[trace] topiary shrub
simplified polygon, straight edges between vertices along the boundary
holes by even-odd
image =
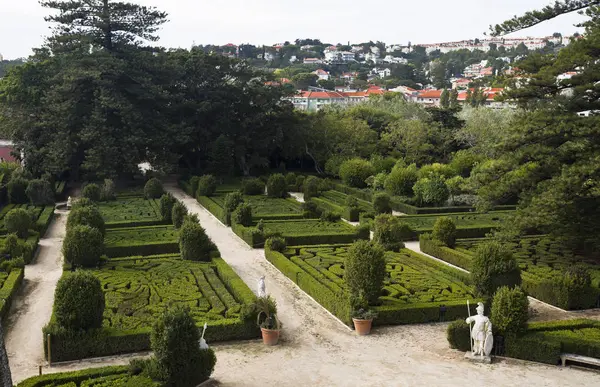
[[[557,281],[560,290],[557,291],[558,295],[558,305],[566,309],[586,309],[590,304],[590,294],[597,294],[597,291],[592,290],[592,281],[589,268],[583,265],[571,265],[566,269],[561,277]]]
[[[216,178],[212,175],[204,175],[199,178],[197,188],[197,190],[193,192],[198,196],[212,196],[215,192],[218,184]]]
[[[456,236],[456,225],[453,219],[447,216],[437,218],[434,224],[432,234],[432,238],[441,242],[452,249],[455,246]]]
[[[454,168],[449,165],[438,163],[434,163],[432,164],[428,164],[423,166],[419,169],[418,176],[419,179],[428,178],[435,178],[439,177],[445,180],[451,178],[457,174]]]
[[[236,192],[231,192],[226,195],[224,201],[224,208],[227,213],[230,214],[234,212],[240,204],[242,204],[244,201],[243,195],[238,191],[234,191]]]
[[[232,218],[234,222],[242,225],[248,227],[252,224],[252,207],[246,203],[241,203],[233,213]]]
[[[97,207],[93,206],[88,206],[86,207],[79,207],[70,211],[67,220],[67,230],[79,225],[86,225],[98,229],[104,238],[105,232],[105,223],[103,218],[100,212]]]
[[[394,167],[390,173],[385,177],[384,188],[390,195],[397,196],[412,196],[413,192],[413,187],[417,180],[417,168],[415,164],[412,164],[406,167],[399,166]]]
[[[280,237],[272,237],[267,239],[265,243],[266,248],[271,250],[274,251],[282,252],[286,249],[287,245],[285,239]]]
[[[201,349],[198,344],[200,337],[199,330],[194,319],[190,314],[188,309],[177,305],[174,309],[166,310],[153,325],[150,339],[153,352],[160,369],[160,373],[166,386],[187,387],[195,387],[208,379],[213,372],[216,361],[216,357],[212,349]]]
[[[494,329],[503,335],[512,334],[517,334],[525,331],[527,326],[529,302],[527,296],[520,287],[516,286],[513,289],[506,286],[502,286],[496,290],[493,298],[490,318],[492,322]]]
[[[447,329],[447,339],[451,348],[460,350],[461,351],[471,351],[471,345],[470,330],[469,325],[465,323],[465,320],[461,319],[462,320],[457,320],[450,323]]]
[[[489,241],[479,245],[472,260],[471,271],[471,277],[478,293],[485,296],[492,296],[498,287],[505,286],[513,287],[521,284],[520,270],[516,261],[511,252],[503,245],[496,241]]]
[[[373,221],[373,241],[378,243],[386,249],[386,250],[397,251],[405,247],[403,241],[409,240],[414,234],[410,226],[403,222],[397,217],[390,214],[382,214],[375,217]]]
[[[105,299],[101,284],[98,278],[94,276],[91,272],[79,270],[73,273],[66,272],[59,280],[55,291],[54,310],[54,314],[57,324],[69,330],[86,330],[102,327]]]
[[[260,195],[264,194],[265,186],[264,182],[259,179],[255,178],[249,178],[242,181],[242,190],[243,194],[248,195]]]
[[[274,198],[284,198],[288,196],[287,185],[285,177],[281,174],[274,174],[269,177],[267,184],[267,196]]]
[[[384,249],[378,244],[362,240],[356,242],[350,247],[344,264],[345,270],[344,279],[352,296],[355,297],[363,298],[371,305],[378,305],[378,299],[382,292],[384,278],[386,273],[386,264],[384,256]]]
[[[420,206],[442,206],[449,196],[449,190],[443,178],[439,177],[434,177],[432,178],[425,178],[418,180],[416,184],[413,186],[413,190],[416,202]]]
[[[315,218],[320,217],[321,213],[321,211],[315,202],[309,200],[302,203],[301,208],[303,212],[303,216],[306,218]]]
[[[158,199],[163,195],[164,191],[163,186],[160,180],[156,178],[152,178],[147,181],[144,187],[144,194],[145,198],[150,199]]]
[[[160,211],[162,220],[168,222],[172,222],[172,215],[174,206],[177,201],[170,193],[166,193],[161,196],[160,201]]]
[[[320,216],[320,220],[324,222],[336,222],[340,220],[341,218],[341,214],[330,211],[324,211]]]
[[[99,202],[101,199],[101,191],[100,187],[96,184],[94,183],[90,183],[92,184],[88,184],[83,188],[82,193],[82,197],[86,198],[94,202]]]
[[[15,204],[24,204],[29,202],[26,192],[28,185],[28,180],[21,177],[16,176],[11,178],[7,185],[7,190],[9,202]]]
[[[98,229],[85,225],[77,225],[68,229],[64,240],[62,249],[65,261],[76,267],[82,266],[85,267],[96,267],[104,251],[103,237],[101,233]]]
[[[21,238],[25,239],[28,235],[28,231],[32,224],[31,214],[23,208],[17,208],[9,211],[4,218],[5,226],[9,234],[10,233],[16,233],[20,239]]]
[[[182,225],[186,216],[188,213],[187,209],[184,204],[179,201],[176,201],[173,206],[172,210],[171,219],[173,224],[176,229],[179,229]]]
[[[357,198],[351,195],[348,195],[345,200],[345,203],[347,207],[352,208],[359,208],[359,203]]]
[[[290,172],[285,175],[285,181],[288,188],[289,189],[295,189],[297,178],[296,174],[292,172]]]
[[[103,201],[109,201],[114,200],[116,199],[115,186],[113,180],[109,179],[104,179],[104,181],[101,190],[100,200]]]
[[[29,199],[31,204],[35,206],[39,206],[52,205],[54,202],[54,192],[51,185],[47,180],[41,179],[36,179],[29,181],[27,187],[26,194]]]
[[[179,234],[179,243],[181,255],[183,260],[211,262],[210,252],[214,249],[214,245],[210,239],[206,234],[205,231],[199,223],[188,220],[182,224]]]
[[[320,182],[318,178],[314,176],[310,176],[304,181],[303,185],[303,189],[304,199],[306,201],[318,196],[319,194],[319,186]]]
[[[299,175],[301,176],[297,176],[295,186],[296,191],[301,192],[303,192],[304,183],[306,178],[304,177],[306,176]]]
[[[388,213],[392,213],[391,200],[390,196],[386,193],[381,192],[377,193],[373,196],[373,208],[377,214]]]
[[[91,206],[97,206],[94,204],[96,203],[91,200],[87,198],[83,197],[80,198],[75,200],[72,205],[71,209],[74,210],[78,208],[86,207]]]
[[[189,183],[191,190],[190,194],[193,196],[195,196],[197,191],[198,191],[198,187],[200,178],[199,176],[192,176],[189,181]]]
[[[339,174],[344,183],[351,187],[362,188],[366,187],[366,181],[368,177],[375,174],[375,170],[369,161],[358,158],[348,160],[342,163],[339,170]]]
[[[318,191],[321,192],[332,190],[334,189],[334,184],[329,178],[320,179],[320,180],[318,188]]]

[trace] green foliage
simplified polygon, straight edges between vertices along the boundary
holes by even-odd
[[[325,164],[325,172],[329,175],[334,177],[338,177],[340,172],[341,165],[346,161],[349,159],[346,156],[334,155],[327,160]]]
[[[28,185],[28,180],[17,176],[18,177],[12,177],[10,181],[8,182],[7,187],[8,196],[10,203],[21,204],[27,203],[29,200],[27,196],[26,192]]]
[[[471,275],[475,286],[479,294],[490,296],[501,286],[507,286],[511,287],[521,284],[520,270],[516,260],[510,251],[503,245],[496,241],[489,241],[478,246],[471,267]]]
[[[375,169],[369,161],[362,159],[356,158],[354,159],[348,160],[342,163],[340,167],[339,174],[344,183],[351,187],[362,188],[366,187],[366,181],[368,177],[375,174]]]
[[[247,227],[252,224],[252,207],[248,204],[242,202],[233,213],[232,218],[235,223],[240,224]]]
[[[497,289],[493,297],[491,314],[490,318],[495,329],[503,335],[516,334],[524,332],[527,326],[529,302],[527,296],[520,288],[516,286],[512,289],[506,286],[503,286]]]
[[[456,225],[453,219],[447,216],[437,218],[433,227],[432,238],[441,242],[445,245],[451,248],[454,247],[456,239]]]
[[[47,180],[41,179],[33,179],[35,180],[30,180],[27,186],[26,194],[30,201],[32,205],[37,206],[52,205],[54,202],[54,192],[51,185]]]
[[[158,199],[163,195],[164,191],[163,186],[160,180],[156,178],[152,178],[147,181],[144,187],[144,197],[148,199]]]
[[[68,229],[64,240],[62,249],[65,261],[76,267],[82,266],[85,267],[92,267],[97,266],[101,256],[104,252],[103,234],[96,228],[91,227],[87,225],[77,225]]]
[[[73,273],[65,273],[58,282],[55,293],[54,310],[54,314],[57,324],[69,330],[87,330],[101,327],[105,303],[104,293],[102,289],[100,281],[91,272],[79,270]]]
[[[471,266],[473,258],[472,255],[461,252],[443,245],[440,241],[432,238],[430,234],[421,234],[419,237],[421,251],[466,270],[471,270]]]
[[[309,176],[303,183],[303,188],[304,200],[307,201],[314,197],[320,196],[319,195],[319,180],[317,177],[313,176]]]
[[[187,209],[184,204],[179,201],[176,201],[173,206],[171,216],[172,222],[175,228],[178,229],[182,226],[185,217],[188,213]]]
[[[67,230],[80,225],[84,225],[89,226],[96,229],[100,231],[102,237],[104,237],[106,228],[104,220],[100,212],[97,207],[93,206],[88,206],[84,207],[81,207],[71,210],[68,216],[67,221]]]
[[[228,176],[233,174],[235,166],[234,163],[234,143],[225,135],[221,134],[211,146],[209,168],[211,172],[218,176]]]
[[[32,220],[30,215],[25,209],[21,208],[17,208],[9,211],[4,218],[4,223],[8,233],[15,233],[21,238],[27,238],[29,229],[32,225]]]
[[[295,173],[291,172],[290,172],[285,175],[285,180],[286,184],[288,187],[288,189],[296,186],[297,177]]]
[[[299,175],[301,176],[297,176],[295,186],[296,184],[296,190],[300,192],[302,192],[304,188],[305,176]]]
[[[102,201],[108,201],[115,200],[116,196],[115,189],[115,185],[112,179],[104,179],[103,185],[102,185],[101,189],[101,193],[100,197]]]
[[[314,201],[310,200],[306,201],[305,199],[305,201],[301,206],[303,213],[305,218],[313,218],[320,217],[321,213],[321,212],[317,205]]]
[[[397,161],[394,157],[384,157],[375,153],[371,158],[370,161],[372,165],[375,170],[375,174],[384,173],[388,173],[392,170],[395,165]]]
[[[189,181],[189,185],[191,190],[191,192],[189,192],[192,196],[196,196],[197,190],[198,192],[198,188],[200,177],[198,176],[192,176]]]
[[[437,163],[425,165],[419,169],[418,174],[418,179],[422,179],[427,178],[431,179],[438,178],[443,178],[444,180],[452,177],[456,175],[456,171],[449,165]]]
[[[325,179],[320,179],[318,189],[319,192],[327,191],[332,190],[334,189],[334,185],[332,181],[328,178],[323,178]]]
[[[377,216],[376,216],[373,222],[373,241],[379,244],[385,248],[385,250],[398,251],[404,247],[403,241],[409,240],[413,233],[413,232],[407,224],[403,222],[397,217],[390,214],[382,214]]]
[[[213,196],[217,188],[217,179],[212,175],[204,175],[199,178],[197,190],[195,191],[195,195],[202,196]]]
[[[374,176],[369,177],[366,182],[368,186],[374,190],[383,190],[385,186],[385,182],[388,176],[388,174],[384,172],[381,172]]]
[[[284,238],[279,237],[271,237],[266,240],[265,244],[265,248],[272,250],[272,251],[283,252],[287,246],[287,245]]]
[[[445,182],[442,178],[436,177],[438,178],[424,178],[417,181],[413,188],[416,202],[421,206],[442,206],[449,196],[449,191]]]
[[[346,198],[345,203],[347,207],[353,208],[357,208],[359,207],[359,203],[357,198],[351,195],[347,195]]]
[[[461,351],[471,351],[471,345],[470,330],[469,325],[465,323],[464,319],[454,321],[448,325],[447,332],[447,339],[451,348],[460,350]]]
[[[267,329],[273,330],[280,329],[280,323],[277,317],[277,304],[274,298],[269,295],[257,298],[255,305],[256,310],[257,314],[257,325],[262,328]]]
[[[407,167],[394,167],[389,175],[386,177],[384,185],[385,190],[391,195],[400,196],[411,196],[413,192],[413,187],[417,180],[417,168],[415,164],[412,164]]]
[[[267,196],[274,198],[284,198],[288,196],[287,186],[286,179],[283,174],[274,174],[269,177],[267,184]]]
[[[323,211],[320,216],[320,220],[326,222],[336,222],[341,220],[341,215],[338,213],[333,212],[329,211]]]
[[[205,231],[200,224],[190,221],[184,221],[184,222],[179,232],[179,246],[182,258],[185,260],[210,262],[211,259],[210,252],[215,250],[215,246],[207,235]]]
[[[160,212],[162,220],[172,223],[172,214],[174,205],[177,201],[170,193],[166,193],[161,196],[160,201]]]
[[[100,187],[96,184],[94,183],[90,183],[92,184],[88,184],[83,188],[82,193],[82,197],[90,200],[94,202],[99,202],[101,199],[101,191]]]
[[[377,214],[390,213],[392,212],[391,201],[390,197],[387,193],[381,192],[373,195],[373,206],[374,210]]]
[[[345,271],[344,278],[349,290],[352,295],[366,299],[370,305],[375,305],[378,303],[378,299],[382,291],[384,278],[386,273],[386,266],[383,248],[376,244],[365,241],[358,241],[353,244],[348,251],[348,255],[344,263]]]
[[[228,193],[225,197],[224,204],[224,208],[227,213],[233,213],[242,202],[243,204],[244,200],[243,196],[239,191],[235,191],[235,192]]]
[[[73,202],[72,209],[73,210],[79,208],[91,206],[95,206],[96,204],[95,202],[90,199],[85,197],[80,197],[82,198],[77,199]]]
[[[460,150],[454,154],[450,166],[455,172],[459,176],[466,178],[470,175],[471,171],[478,163],[482,162],[486,158],[483,156],[475,153],[469,150]]]
[[[248,195],[260,195],[264,194],[265,189],[265,185],[260,179],[254,178],[249,178],[242,181],[242,190],[243,194]]]
[[[203,350],[199,348],[198,342],[200,338],[199,331],[187,308],[178,307],[171,310],[166,310],[153,326],[151,337],[151,346],[157,361],[165,376],[164,382],[169,386],[194,387],[208,379],[213,372],[216,361],[216,357],[212,349]]]

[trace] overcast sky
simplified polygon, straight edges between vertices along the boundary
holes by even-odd
[[[405,44],[410,41],[414,44],[481,38],[491,24],[499,23],[512,16],[547,5],[552,0],[502,0],[498,1],[464,0],[460,1],[444,0],[413,1],[385,0],[357,1],[353,0],[130,0],[141,4],[154,6],[169,13],[169,21],[160,32],[162,46],[190,48],[192,44],[222,44],[231,43],[272,44],[298,38],[317,38],[330,43],[358,43],[371,40]],[[0,0],[0,52],[7,60],[31,55],[31,48],[42,44],[44,36],[49,33],[49,24],[42,19],[49,11],[41,7],[36,0]],[[543,36],[558,32],[570,34],[578,30],[572,25],[583,18],[575,12],[513,35],[517,36]]]

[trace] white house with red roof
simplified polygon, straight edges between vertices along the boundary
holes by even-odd
[[[324,61],[318,58],[304,58],[303,64],[322,64],[323,62]]]
[[[377,86],[371,85],[366,91],[349,91],[345,92],[339,91],[332,91],[320,89],[315,91],[311,90],[307,91],[300,91],[295,95],[287,99],[292,102],[292,103],[296,109],[308,111],[316,111],[320,110],[326,106],[333,105],[343,105],[356,104],[364,101],[372,95],[380,95],[385,93],[385,90]]]
[[[329,80],[330,78],[330,73],[322,69],[317,69],[317,70],[312,73],[316,75],[319,77],[319,80]]]

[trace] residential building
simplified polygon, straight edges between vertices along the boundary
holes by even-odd
[[[472,81],[471,79],[463,78],[458,78],[460,79],[456,79],[452,80],[452,89],[462,90],[466,90]]]
[[[305,64],[322,64],[323,62],[324,61],[318,58],[305,58],[303,62]]]
[[[309,51],[315,46],[311,45],[303,45],[305,46],[301,46],[300,49],[302,51]]]
[[[378,74],[376,75],[380,78],[385,78],[391,76],[391,70],[388,68],[375,68],[370,72],[373,74]]]
[[[313,72],[313,74],[317,75],[319,78],[319,80],[329,80],[330,78],[330,73],[322,69],[319,69]]]
[[[379,56],[379,54],[370,53],[366,53],[368,54],[365,54],[365,61],[370,61],[374,63],[378,63],[382,61]]]
[[[408,60],[404,58],[396,57],[391,56],[393,55],[386,55],[386,56],[383,60],[383,62],[387,63],[406,64],[408,63]]]
[[[355,61],[355,53],[351,52],[344,51],[340,53],[342,61],[347,62]]]
[[[14,144],[12,141],[8,140],[0,140],[0,162],[6,161],[10,162],[14,162],[18,160],[11,154],[14,150]]]
[[[336,51],[326,51],[324,52],[325,60],[328,62],[336,62],[340,61],[340,53]]]
[[[358,75],[358,73],[356,72],[346,72],[342,74],[342,78],[346,81],[349,82],[353,82],[356,78]]]
[[[269,61],[269,62],[274,60],[276,56],[273,53],[269,52],[265,52],[263,56],[263,58],[265,61]]]
[[[305,91],[301,91],[297,94],[286,99],[290,100],[296,109],[308,111],[317,111],[327,106],[334,105],[343,105],[356,104],[366,100],[372,95],[380,95],[385,93],[386,91],[377,86],[372,85],[366,91],[332,91],[321,89]]]
[[[437,90],[433,89],[431,90],[425,90],[418,93],[415,97],[414,101],[427,107],[440,107],[440,100],[443,90]]]

